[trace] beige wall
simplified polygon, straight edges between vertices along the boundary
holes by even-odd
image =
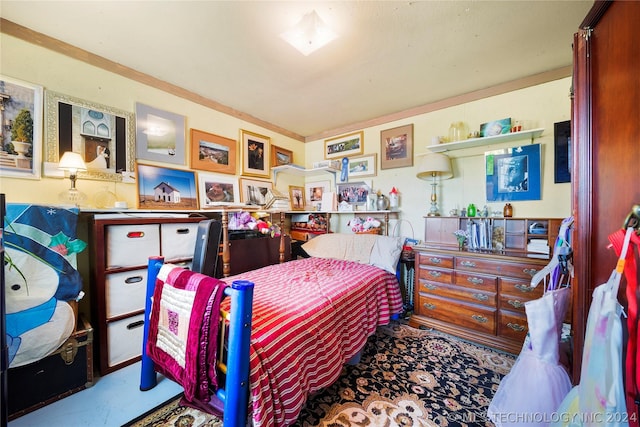
[[[364,129],[364,154],[380,153],[380,131],[410,123],[414,124],[414,167],[379,170],[377,176],[370,178],[373,188],[387,194],[394,185],[400,192],[401,221],[398,228],[394,219],[391,226],[401,236],[422,238],[424,232],[423,217],[429,209],[430,182],[416,179],[416,166],[419,154],[427,152],[433,136],[446,135],[451,122],[463,120],[475,131],[481,123],[506,117],[524,121],[525,128],[545,128],[544,134],[534,142],[542,144],[542,201],[513,202],[515,217],[565,217],[570,215],[570,183],[554,184],[553,123],[570,119],[570,77],[471,102]],[[295,162],[310,168],[314,161],[323,160],[324,140],[313,141],[306,144],[148,86],[143,85],[118,75],[0,33],[1,52],[0,57],[0,74],[41,85],[46,89],[128,111],[134,111],[137,102],[186,116],[186,126],[234,139],[238,138],[240,128],[272,137],[272,144],[293,150]],[[472,203],[481,209],[486,203],[484,180],[484,151],[526,144],[530,141],[517,141],[450,152],[455,176],[438,184],[439,210],[447,215],[451,208],[460,208]],[[69,187],[69,180],[43,177],[40,181],[1,177],[0,192],[6,193],[8,202],[58,203],[57,194]],[[77,187],[89,195],[105,189],[115,192],[119,200],[126,200],[131,207],[136,205],[136,185],[101,181],[80,180]],[[287,193],[289,184],[304,185],[305,177],[279,174],[277,188]],[[333,218],[333,228],[345,231],[349,215]],[[322,176],[306,177],[308,182],[332,179],[328,173],[326,177]],[[503,203],[488,204],[490,210],[502,210]],[[87,207],[95,206],[90,197]]]

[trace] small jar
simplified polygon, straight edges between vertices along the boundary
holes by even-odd
[[[468,205],[467,212],[468,217],[475,217],[477,211],[475,205],[472,203]]]
[[[378,194],[377,198],[376,203],[377,210],[384,210],[388,209],[389,205],[389,200],[386,196],[382,194]]]
[[[503,210],[503,215],[505,218],[509,218],[513,216],[513,208],[511,204],[510,203],[506,203]]]

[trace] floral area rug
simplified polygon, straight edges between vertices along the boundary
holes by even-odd
[[[395,322],[388,326],[382,327],[367,342],[359,364],[345,366],[339,379],[330,387],[310,397],[295,426],[299,427],[314,426],[340,427],[355,426],[377,427],[410,426],[492,426],[485,414],[502,377],[509,372],[515,360],[515,356],[490,349],[438,332],[417,329]],[[177,397],[129,425],[133,427],[162,426],[194,427],[199,426],[222,427],[222,422],[215,417],[180,405]]]

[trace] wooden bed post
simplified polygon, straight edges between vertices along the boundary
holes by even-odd
[[[230,274],[230,257],[229,244],[228,221],[228,211],[224,210],[222,212],[222,239],[223,237],[222,250],[223,272],[223,277],[228,277]]]

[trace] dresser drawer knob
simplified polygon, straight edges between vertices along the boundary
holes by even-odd
[[[476,285],[483,284],[484,282],[484,280],[480,278],[474,277],[468,277],[467,280],[471,283]]]
[[[525,293],[531,292],[533,289],[530,285],[524,284],[517,284],[513,286],[518,290]]]
[[[526,329],[526,327],[518,324],[516,324],[509,322],[507,325],[509,328],[517,332],[524,332]]]
[[[524,307],[524,303],[518,300],[508,300],[508,303],[515,308],[520,308]]]
[[[442,273],[438,271],[433,271],[431,269],[428,273],[429,275],[433,277],[438,278],[442,276]]]
[[[471,267],[475,268],[476,267],[476,263],[471,261],[462,261],[461,264],[461,266],[467,267]]]
[[[437,286],[430,283],[426,283],[425,285],[424,283],[424,287],[429,290],[435,290],[439,288]]]
[[[534,268],[529,268],[531,269],[522,269],[523,273],[528,274],[532,277],[539,271]]]
[[[429,310],[433,310],[437,308],[436,307],[434,304],[430,303],[425,303],[424,302],[423,307]]]
[[[477,293],[473,294],[473,296],[476,300],[481,301],[487,301],[489,298],[489,296],[485,294],[480,293]]]
[[[479,323],[485,323],[488,321],[487,317],[481,315],[477,315],[478,314],[470,316]]]
[[[442,259],[435,257],[431,257],[430,256],[429,261],[434,264],[438,264],[442,263]]]

